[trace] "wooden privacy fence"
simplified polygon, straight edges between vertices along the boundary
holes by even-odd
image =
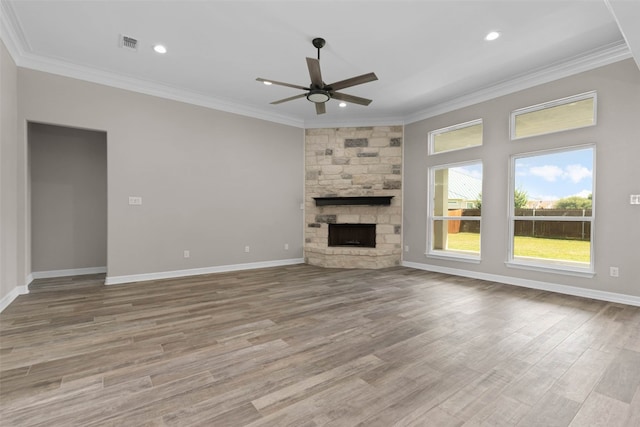
[[[591,217],[592,213],[592,209],[516,209],[515,216],[533,217],[540,218],[540,220],[516,220],[514,226],[514,235],[519,236],[564,239],[584,240],[588,242],[591,238],[591,221],[577,221],[545,220],[544,217],[552,216],[577,217]],[[476,220],[451,220],[448,228],[449,232],[454,234],[459,232],[476,233],[480,233],[480,222]],[[480,216],[480,209],[462,209],[460,210],[450,210],[448,215],[457,216]]]

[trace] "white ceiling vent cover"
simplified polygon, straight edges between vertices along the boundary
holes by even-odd
[[[135,51],[137,51],[138,40],[132,37],[124,35],[121,34],[120,37],[119,46],[123,48]]]

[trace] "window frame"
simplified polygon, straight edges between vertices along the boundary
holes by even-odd
[[[478,118],[473,120],[433,130],[428,132],[428,155],[436,155],[474,148],[483,146],[484,140],[484,126],[482,118]],[[461,129],[468,127],[476,126],[477,125],[482,125],[482,139],[480,144],[468,147],[457,148],[435,152],[435,136],[445,133]]]
[[[435,200],[435,174],[436,170],[453,168],[468,165],[475,165],[480,164],[483,168],[483,186],[484,184],[484,166],[481,159],[473,159],[473,160],[451,163],[433,165],[428,167],[427,225],[426,229],[427,233],[427,244],[425,254],[426,257],[430,258],[463,261],[473,263],[480,263],[482,252],[482,214],[479,216],[438,216],[434,215],[435,211],[434,198]],[[468,253],[444,250],[433,250],[434,228],[434,222],[440,220],[444,221],[451,220],[475,220],[479,221],[480,235],[480,247],[478,255],[472,255]]]
[[[510,139],[513,141],[568,131],[597,125],[597,90],[587,92],[558,99],[514,110],[510,114]],[[585,100],[592,98],[593,100],[593,123],[584,126],[574,127],[535,134],[517,137],[516,134],[516,117],[521,115],[576,102]]]
[[[507,260],[505,264],[510,267],[563,274],[581,277],[593,277],[595,273],[595,230],[596,208],[596,143],[590,143],[559,148],[534,151],[510,155],[507,216],[508,220],[507,251]],[[578,216],[546,216],[542,217],[528,216],[516,216],[514,202],[516,188],[515,184],[516,178],[515,169],[516,161],[520,159],[556,153],[575,151],[584,149],[592,149],[592,205],[590,217]],[[577,262],[574,267],[568,263],[551,259],[537,258],[526,260],[514,256],[515,221],[536,221],[531,218],[544,218],[544,221],[583,222],[590,222],[590,262],[588,267],[580,267]]]

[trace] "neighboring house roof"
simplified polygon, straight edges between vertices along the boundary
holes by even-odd
[[[453,168],[449,169],[448,185],[448,198],[453,199],[473,201],[478,200],[479,196],[482,192],[482,180],[472,176],[461,172]]]

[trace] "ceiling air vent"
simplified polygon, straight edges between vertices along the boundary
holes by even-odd
[[[120,47],[131,50],[136,51],[137,51],[138,40],[134,38],[128,36],[122,35],[120,35]]]

